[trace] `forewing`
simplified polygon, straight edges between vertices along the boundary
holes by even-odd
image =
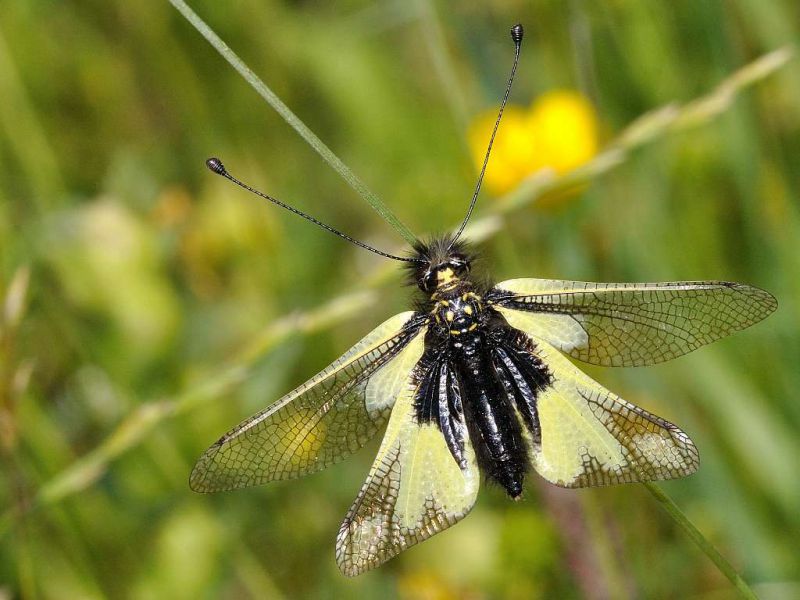
[[[673,359],[760,321],[776,309],[777,301],[768,292],[748,285],[726,282],[602,283],[530,279],[516,279],[500,283],[488,294],[494,305],[512,326],[547,341],[560,350],[579,360],[602,366],[637,366],[654,364]]]
[[[338,534],[336,548],[337,563],[344,574],[354,576],[379,565],[411,546],[454,524],[469,512],[476,500],[480,478],[474,452],[469,440],[465,439],[463,468],[457,463],[438,427],[432,422],[420,424],[416,417],[414,398],[420,385],[414,373],[394,407],[382,444],[366,481],[343,523]]]
[[[226,434],[203,454],[192,471],[189,484],[194,491],[213,492],[263,484],[273,480],[290,479],[323,469],[355,451],[370,439],[388,418],[392,405],[422,353],[423,345],[424,319],[409,311],[395,316],[383,323],[327,368],[261,412],[246,420]]]
[[[537,407],[540,429],[540,441],[532,444],[531,452],[534,469],[544,478],[559,486],[573,488],[670,479],[689,475],[699,467],[699,455],[693,443],[685,433],[673,424],[642,409],[614,395],[579,370],[554,348],[542,340],[531,338],[534,343],[533,351],[550,371],[550,384],[537,393]]]

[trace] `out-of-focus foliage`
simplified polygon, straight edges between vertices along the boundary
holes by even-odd
[[[411,293],[392,266],[228,185],[202,167],[206,156],[217,153],[237,176],[368,242],[391,249],[400,240],[249,88],[167,2],[28,2],[4,3],[0,23],[0,357],[0,598],[394,597],[417,598],[730,597],[730,586],[639,486],[564,492],[530,478],[524,502],[513,504],[490,486],[467,519],[374,572],[349,581],[338,574],[333,559],[334,533],[367,472],[374,446],[318,476],[210,497],[191,493],[186,482],[194,459],[223,432],[332,361],[379,321],[408,306]],[[765,598],[798,597],[800,365],[800,71],[795,60],[739,96],[723,87],[709,105],[693,106],[692,127],[638,129],[627,140],[656,131],[650,144],[610,159],[552,211],[523,203],[505,216],[500,229],[483,244],[486,265],[498,279],[525,276],[614,281],[727,278],[763,286],[779,297],[779,312],[759,326],[673,363],[644,370],[591,370],[591,374],[624,397],[680,425],[698,443],[703,463],[697,475],[663,486]],[[197,0],[191,4],[304,121],[420,235],[449,228],[462,216],[476,175],[468,127],[498,103],[512,59],[509,25],[524,22],[527,34],[512,102],[542,116],[554,90],[575,89],[597,128],[587,158],[648,110],[700,97],[757,56],[799,40],[800,5],[793,1],[634,2],[305,2]],[[516,157],[499,152],[488,168],[497,175]],[[477,210],[488,214],[498,206],[487,188]],[[556,158],[531,154],[535,164],[557,166]]]

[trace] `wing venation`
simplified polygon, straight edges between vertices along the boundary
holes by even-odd
[[[454,524],[468,513],[476,500],[480,478],[474,450],[466,437],[461,465],[456,461],[440,429],[432,422],[419,422],[414,402],[421,385],[420,376],[447,378],[447,370],[416,369],[409,379],[407,387],[394,406],[382,444],[364,485],[340,528],[336,546],[337,563],[344,574],[353,576],[379,565],[411,546]],[[423,382],[428,386],[438,386],[438,382]]]
[[[598,283],[529,279],[518,279],[501,282],[490,293],[491,301],[513,327],[545,340],[560,350],[579,360],[603,366],[637,366],[654,364],[670,360],[752,325],[768,316],[778,306],[775,298],[766,291],[747,285],[726,282]]]
[[[190,475],[190,486],[197,492],[213,492],[263,484],[269,481],[294,478],[320,470],[340,460],[358,449],[371,438],[386,421],[392,405],[408,375],[422,354],[424,319],[409,311],[391,318],[374,330],[330,366],[261,412],[246,420],[225,435],[201,456]]]
[[[699,456],[696,448],[688,436],[673,424],[626,401],[607,390],[579,370],[554,348],[543,340],[532,338],[536,355],[548,366],[551,376],[549,385],[537,394],[540,441],[530,440],[533,467],[543,477],[559,486],[573,488],[670,479],[689,475],[699,467]]]

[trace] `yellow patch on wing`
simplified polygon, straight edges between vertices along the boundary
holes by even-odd
[[[554,348],[542,340],[532,338],[537,347],[537,354],[550,369],[553,382],[538,395],[537,404],[541,433],[541,442],[532,446],[532,463],[537,472],[549,481],[563,487],[587,487],[629,482],[655,481],[680,477],[693,473],[698,468],[698,452],[688,436],[673,424],[621,399],[581,372]]]
[[[454,524],[468,513],[476,500],[480,479],[474,452],[468,442],[466,450],[467,468],[462,470],[453,457],[440,430],[433,423],[419,424],[416,419],[414,405],[415,387],[410,383],[395,405],[382,443],[366,481],[340,529],[336,547],[337,562],[344,575],[353,576],[379,565],[411,546]]]
[[[563,315],[543,312],[528,312],[506,308],[501,305],[494,308],[501,313],[511,326],[524,332],[544,338],[563,352],[570,352],[574,350],[586,348],[589,342],[589,337],[578,321],[567,315]]]
[[[419,360],[424,350],[424,329],[391,361],[385,366],[376,372],[369,380],[366,386],[364,402],[367,410],[371,415],[377,415],[390,408],[401,395],[408,383],[408,376]]]
[[[475,498],[470,492],[477,494],[478,480],[475,473],[462,471],[446,445],[443,435],[437,426],[429,423],[409,429],[406,443],[400,443],[401,451],[399,458],[402,465],[398,497],[395,512],[401,529],[413,530],[422,526],[434,504],[438,503],[440,508],[465,514],[471,507]]]

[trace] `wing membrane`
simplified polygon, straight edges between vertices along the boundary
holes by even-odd
[[[579,370],[554,348],[542,340],[534,338],[535,354],[550,369],[551,383],[537,394],[537,404],[541,441],[533,442],[531,454],[534,468],[544,478],[559,486],[573,488],[670,479],[689,475],[697,469],[700,460],[697,450],[687,435],[676,426],[614,395]]]
[[[768,292],[747,285],[725,282],[687,282],[614,284],[532,279],[517,279],[499,283],[490,294],[496,307],[513,327],[545,340],[560,350],[579,360],[602,366],[637,366],[654,364],[673,359],[760,321],[776,309],[778,303]]]
[[[392,405],[422,352],[424,321],[410,311],[395,316],[383,323],[327,368],[261,412],[246,420],[225,435],[201,456],[191,474],[190,485],[194,491],[207,492],[227,490],[262,484],[274,480],[295,478],[322,469],[354,452],[370,439],[387,420]]]
[[[340,529],[336,547],[337,562],[344,575],[353,576],[379,565],[411,546],[454,524],[468,513],[476,500],[480,478],[474,452],[469,441],[465,440],[463,456],[463,468],[457,463],[440,429],[432,422],[420,423],[416,417],[414,399],[419,388],[412,375],[404,393],[399,397],[393,409],[382,444],[366,481]]]

